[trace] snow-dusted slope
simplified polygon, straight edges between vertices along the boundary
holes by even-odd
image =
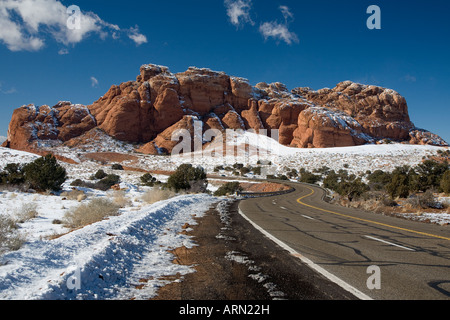
[[[0,299],[128,299],[132,298],[143,299],[152,297],[163,282],[158,277],[179,273],[184,274],[192,271],[189,267],[172,264],[173,256],[167,251],[182,246],[191,247],[192,243],[189,237],[179,234],[184,223],[195,224],[193,216],[200,217],[216,199],[207,195],[185,195],[145,207],[138,211],[130,211],[72,232],[53,240],[35,240],[28,243],[18,251],[5,254],[0,259]],[[141,279],[148,279],[144,287],[139,290],[135,288]]]

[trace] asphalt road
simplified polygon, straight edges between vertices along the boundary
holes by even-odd
[[[244,216],[274,240],[285,245],[286,249],[326,277],[340,285],[361,299],[390,300],[450,300],[450,226],[441,226],[412,221],[333,205],[323,201],[324,192],[321,188],[295,183],[286,183],[296,188],[295,192],[280,196],[242,200],[239,208]]]

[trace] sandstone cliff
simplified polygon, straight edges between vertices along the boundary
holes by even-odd
[[[229,129],[255,130],[279,129],[279,142],[284,145],[302,148],[319,148],[353,146],[384,141],[392,141],[415,144],[448,145],[441,138],[427,131],[415,128],[409,117],[407,103],[404,97],[390,89],[354,83],[349,81],[341,82],[334,88],[315,91],[309,88],[299,87],[290,91],[281,83],[262,83],[252,86],[248,80],[208,69],[191,67],[186,72],[174,74],[166,67],[149,64],[142,66],[136,80],[112,86],[106,94],[91,105],[85,106],[62,102],[53,107],[28,105],[15,110],[9,127],[7,140],[3,145],[16,149],[30,151],[57,145],[81,146],[84,138],[92,143],[93,130],[100,130],[114,139],[135,144],[140,152],[155,154],[171,151],[177,143],[170,140],[174,130],[185,129],[193,134],[193,120],[202,121],[203,131],[210,129],[224,130]]]

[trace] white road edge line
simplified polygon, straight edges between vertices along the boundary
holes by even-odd
[[[370,239],[384,243],[401,248],[406,250],[415,251],[414,249],[406,247],[390,242],[380,239],[370,236],[366,236],[368,235],[364,236],[369,239]]]
[[[321,274],[329,280],[333,282],[354,295],[358,298],[362,300],[373,300],[373,299],[352,286],[329,272],[302,255],[290,247],[286,244],[269,233],[256,224],[245,215],[239,207],[239,214],[244,218],[267,237],[286,250],[295,257],[299,259],[304,263],[314,270]]]

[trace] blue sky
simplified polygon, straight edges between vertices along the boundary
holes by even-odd
[[[38,0],[2,0],[0,4],[0,135],[6,135],[7,127],[14,109],[24,104],[53,105],[62,100],[85,104],[91,104],[106,92],[111,85],[135,79],[142,64],[153,63],[168,66],[172,72],[183,72],[190,66],[205,67],[250,79],[251,83],[280,81],[290,89],[305,85],[315,89],[335,86],[338,82],[349,80],[391,88],[406,97],[412,121],[419,127],[430,130],[450,142],[449,112],[450,104],[450,24],[449,20],[450,2],[446,0],[412,1],[360,0],[317,0],[313,1],[283,0],[277,1],[255,0],[128,1]],[[71,5],[77,5],[81,10],[81,29],[75,35],[67,31],[67,15],[63,11]],[[369,30],[365,24],[370,15],[366,11],[370,5],[378,5],[381,10],[381,30]]]

